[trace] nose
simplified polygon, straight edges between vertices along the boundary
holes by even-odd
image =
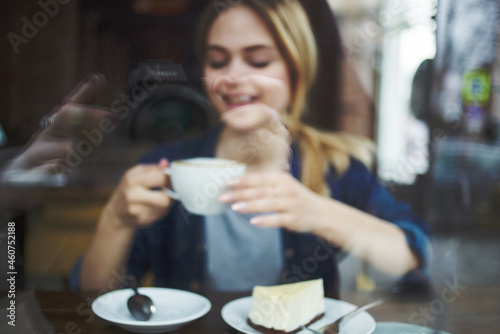
[[[233,81],[238,79],[244,76],[249,74],[248,69],[244,62],[240,59],[238,58],[234,58],[230,63],[225,74]]]
[[[228,91],[236,89],[243,83],[241,79],[250,74],[247,68],[243,62],[237,59],[233,59],[230,63],[224,70],[217,78],[214,83],[214,88],[219,94],[223,94]]]

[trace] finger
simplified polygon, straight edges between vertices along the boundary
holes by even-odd
[[[158,164],[159,168],[163,169],[169,167],[169,162],[166,158],[162,158],[159,162]]]
[[[284,179],[290,174],[284,173],[250,173],[244,176],[232,179],[229,181],[228,185],[232,188],[238,189],[239,188],[246,188],[268,186],[273,186],[281,184],[287,181]]]
[[[224,94],[232,86],[237,86],[238,84],[239,83],[233,80],[229,76],[225,75],[219,75],[213,82],[209,83],[212,87],[213,85],[213,90],[220,96]]]
[[[267,76],[261,75],[253,74],[248,76],[248,79],[251,84],[256,87],[260,87],[261,93],[266,96],[266,100],[269,106],[273,109],[279,111],[283,111],[286,107],[290,87],[287,87],[283,81],[279,79]]]
[[[274,214],[257,216],[250,219],[250,224],[260,227],[266,227],[270,228],[275,227],[285,227],[289,226],[292,222],[292,217],[290,214],[282,213],[276,213]]]
[[[60,107],[57,111],[53,124],[48,127],[45,131],[46,134],[54,138],[63,137],[68,137],[76,134],[77,129],[81,130],[82,128],[93,129],[102,133],[108,133],[114,130],[115,125],[119,119],[115,112],[110,109],[99,107],[77,104],[67,104]]]
[[[241,151],[245,151],[245,147],[250,147],[254,148],[259,152],[259,156],[263,157],[263,154],[270,154],[285,158],[287,161],[290,154],[290,145],[292,141],[292,137],[289,131],[285,128],[276,112],[264,104],[253,104],[234,109],[226,112],[221,115],[221,120],[227,127],[234,131],[247,134],[244,141],[240,141],[243,146]]]
[[[60,141],[54,142],[35,142],[25,151],[20,155],[24,160],[26,164],[25,168],[30,168],[35,167],[45,162],[58,159],[62,159],[66,157],[72,144],[72,141]]]
[[[152,207],[161,208],[167,208],[170,204],[172,200],[167,194],[162,191],[153,191],[148,189],[142,188],[137,188],[134,192],[133,198],[132,199],[139,203]]]
[[[55,174],[63,175],[67,175],[72,172],[73,168],[68,166],[66,159],[62,158],[58,158],[60,159],[56,159],[49,161],[45,162],[43,166],[44,166],[48,174],[57,175]]]
[[[133,204],[129,209],[129,214],[131,214],[132,224],[139,226],[147,226],[155,221],[165,214],[168,209],[167,207],[153,207],[148,205],[140,204]]]
[[[92,101],[99,92],[103,90],[106,85],[106,80],[103,74],[97,73],[91,73],[86,79],[82,80],[64,100],[64,103],[70,103],[87,104],[92,102]]]
[[[128,171],[125,177],[128,184],[133,185],[138,185],[147,189],[159,187],[163,187],[167,181],[167,177],[164,173],[162,168],[157,165],[139,165]]]
[[[281,212],[286,211],[287,205],[285,201],[279,198],[275,198],[271,199],[262,199],[254,200],[243,202],[238,202],[232,205],[231,209],[239,213],[244,214],[256,213],[271,212]]]
[[[272,198],[275,193],[274,187],[268,186],[264,186],[262,187],[257,187],[246,189],[227,192],[220,197],[219,200],[225,203],[232,203],[244,201],[254,200],[260,198]]]

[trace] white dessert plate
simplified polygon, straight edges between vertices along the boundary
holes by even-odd
[[[139,293],[147,296],[151,298],[156,307],[156,313],[147,321],[141,321],[135,320],[130,313],[127,306],[127,301],[134,293],[132,289],[127,289],[119,290],[107,293],[97,298],[92,304],[92,311],[101,318],[110,322],[128,331],[138,333],[158,333],[169,332],[178,329],[199,318],[206,314],[211,308],[211,302],[206,298],[194,293],[180,290],[164,288],[138,288]]]
[[[442,331],[437,331],[437,332],[433,329],[426,327],[416,325],[407,323],[387,322],[376,322],[376,328],[373,334],[402,334],[400,333],[409,334],[433,334],[437,333],[442,334],[449,334]]]
[[[247,320],[251,308],[252,298],[253,297],[249,296],[232,301],[226,304],[222,309],[221,313],[222,317],[226,323],[238,331],[247,334],[262,334],[248,325]],[[375,330],[376,323],[373,317],[365,311],[341,323],[340,330],[340,334],[348,333],[365,334],[370,334]],[[346,302],[329,298],[325,298],[325,305],[326,311],[324,317],[310,326],[313,329],[318,329],[323,326],[333,322],[341,316],[358,307]],[[311,332],[304,330],[297,333],[306,334]]]

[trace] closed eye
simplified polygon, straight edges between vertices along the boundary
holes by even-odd
[[[209,62],[209,66],[214,69],[219,69],[225,66],[226,66],[226,62]]]
[[[256,62],[252,63],[252,66],[258,68],[263,68],[268,66],[270,62],[266,61],[267,62]]]

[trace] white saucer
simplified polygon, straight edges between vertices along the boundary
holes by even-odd
[[[435,333],[444,334],[448,334],[448,333],[441,331],[436,332],[435,330],[430,328],[416,325],[407,323],[387,322],[376,322],[376,328],[373,334],[402,334],[400,333],[409,334],[437,334]]]
[[[222,309],[221,313],[222,317],[226,323],[238,331],[247,334],[262,334],[248,325],[247,318],[251,308],[252,297],[244,297],[227,303]],[[376,323],[373,317],[365,311],[343,322],[340,327],[340,333],[370,334],[375,330]],[[325,305],[326,309],[325,316],[320,320],[309,327],[316,329],[333,322],[342,315],[356,308],[357,306],[343,301],[327,298],[325,298]],[[304,330],[299,332],[301,334],[310,334],[310,332]]]
[[[156,313],[147,321],[139,321],[134,319],[128,310],[127,305],[128,298],[135,293],[130,289],[119,290],[107,293],[97,298],[92,304],[92,311],[101,318],[110,322],[130,332],[143,333],[159,333],[172,331],[184,326],[206,314],[211,308],[211,303],[207,298],[190,292],[179,290],[164,288],[138,288],[139,293],[143,294],[151,298],[156,307]]]

